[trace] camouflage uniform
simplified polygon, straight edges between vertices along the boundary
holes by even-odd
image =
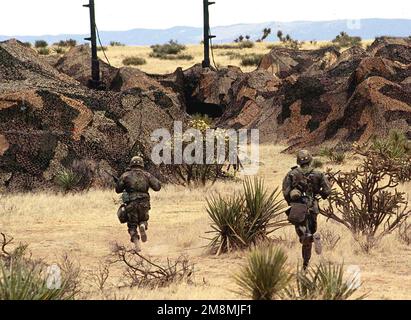
[[[283,194],[286,201],[291,206],[295,203],[303,203],[307,205],[308,213],[302,223],[295,225],[295,229],[302,245],[302,254],[304,262],[303,267],[306,268],[311,257],[312,245],[315,236],[320,242],[319,235],[315,235],[317,228],[317,218],[319,211],[319,196],[323,199],[327,199],[331,192],[331,187],[324,173],[315,170],[311,167],[312,157],[307,151],[303,150],[298,153],[297,160],[298,166],[293,167],[283,180]],[[288,209],[287,215],[291,212]]]
[[[152,175],[144,170],[144,164],[142,158],[138,157],[134,157],[131,161],[130,166],[117,182],[116,187],[116,193],[123,193],[123,206],[118,210],[125,210],[127,221],[128,231],[131,237],[131,242],[137,242],[140,238],[136,229],[139,227],[143,243],[146,239],[145,229],[147,231],[149,217],[150,203],[150,196],[148,192],[150,188],[155,191],[159,191],[161,188],[161,182]]]

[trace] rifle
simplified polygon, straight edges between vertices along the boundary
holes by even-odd
[[[105,173],[112,177],[115,183],[117,184],[119,180],[120,179],[116,176],[112,174],[106,170],[103,170]]]

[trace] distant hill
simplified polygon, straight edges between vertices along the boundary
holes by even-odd
[[[267,41],[271,41],[276,40],[276,35],[278,30],[282,30],[284,34],[290,34],[294,39],[303,40],[332,40],[339,32],[344,31],[354,36],[359,36],[365,39],[373,39],[376,37],[385,35],[394,36],[411,36],[411,19],[362,19],[359,26],[346,20],[322,21],[318,22],[308,21],[282,22],[271,22],[255,24],[241,24],[216,27],[212,29],[212,33],[216,35],[215,43],[224,43],[231,42],[240,35],[250,35],[253,40],[258,39],[261,35],[264,28],[268,27],[272,29],[272,34],[268,37]],[[125,31],[100,31],[101,42],[106,46],[111,41],[117,41],[129,45],[148,45],[164,43],[172,39],[176,40],[184,44],[198,44],[202,39],[202,29],[194,27],[177,26],[169,29],[136,29]],[[12,38],[16,38],[22,41],[34,42],[35,40],[42,39],[52,43],[71,38],[76,40],[80,43],[84,42],[84,38],[89,35],[60,34],[60,35],[24,36],[0,36],[0,41],[6,40]]]

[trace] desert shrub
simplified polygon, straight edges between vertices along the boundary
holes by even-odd
[[[228,56],[230,60],[240,60],[243,56],[243,55],[237,52],[233,51],[227,51],[222,53],[219,55],[224,56]]]
[[[315,168],[322,168],[324,164],[323,163],[320,159],[314,158],[312,162],[312,167]]]
[[[388,136],[383,138],[373,138],[371,144],[371,149],[378,152],[383,155],[391,159],[403,159],[411,155],[411,144],[406,136],[403,132],[396,130],[391,130]]]
[[[53,51],[57,54],[64,54],[65,52],[64,48],[60,47],[57,47],[53,48]]]
[[[213,120],[207,115],[197,113],[193,115],[192,114],[192,118],[194,122],[200,122],[205,123],[209,128],[213,124]]]
[[[181,54],[173,55],[161,53],[150,53],[149,56],[153,58],[157,58],[163,60],[192,60],[195,58],[191,55],[185,54]]]
[[[22,45],[28,48],[31,48],[32,47],[32,43],[30,42],[26,42],[22,43]]]
[[[354,274],[349,278],[344,277],[344,265],[340,264],[334,265],[330,263],[326,264],[322,263],[314,267],[311,267],[307,270],[303,270],[299,269],[297,272],[295,287],[291,287],[285,291],[287,291],[287,296],[292,299],[297,300],[347,300],[353,296],[358,290],[361,284],[360,283],[356,284],[357,279],[357,275]],[[357,301],[365,298],[365,295],[357,297]]]
[[[98,46],[97,49],[97,51],[108,51],[108,47],[106,46]]]
[[[167,164],[164,169],[174,178],[174,182],[183,185],[190,186],[199,184],[204,185],[208,183],[215,183],[219,179],[231,179],[227,175],[224,169],[230,156],[228,135],[224,129],[216,129],[214,139],[214,152],[210,158],[207,152],[203,152],[201,159],[197,159],[191,163],[183,159],[182,163],[178,164],[175,160],[175,155],[174,150],[178,145],[182,146],[182,151],[190,144],[194,144],[201,146],[203,150],[206,150],[208,142],[206,138],[206,131],[211,128],[209,124],[202,119],[194,119],[189,121],[188,128],[197,130],[201,133],[201,137],[196,137],[188,132],[181,136],[176,135],[174,138],[167,142],[169,150],[171,151],[171,164]],[[225,159],[219,159],[217,149],[221,145],[225,150]]]
[[[346,153],[345,149],[343,149],[336,147],[332,148],[324,147],[320,149],[319,154],[319,155],[323,157],[328,158],[329,161],[338,164],[343,164],[346,158]]]
[[[287,225],[286,221],[281,219],[286,207],[285,203],[278,188],[270,193],[266,190],[262,179],[255,178],[254,181],[247,179],[243,182],[243,191],[239,194],[234,194],[224,199],[219,193],[207,198],[207,212],[212,222],[211,226],[213,230],[209,232],[214,235],[210,242],[209,246],[217,255],[234,250],[248,247],[262,241],[266,240],[271,233]]]
[[[346,158],[346,154],[344,152],[336,151],[337,152],[333,152],[330,157],[331,162],[338,164],[342,164],[344,163]]]
[[[117,46],[124,46],[126,45],[120,42],[115,41],[111,41],[110,44],[110,46],[114,47]]]
[[[411,246],[411,223],[410,223],[407,221],[406,220],[403,224],[402,223],[398,229],[398,237],[401,242],[409,246],[410,244]]]
[[[120,263],[125,267],[124,278],[128,281],[127,285],[133,287],[141,287],[153,289],[160,287],[165,287],[173,283],[184,281],[190,282],[194,272],[194,264],[190,263],[187,257],[181,256],[174,260],[170,259],[167,259],[166,263],[157,262],[140,254],[133,249],[129,250],[123,246],[118,244],[114,244],[112,250],[111,259],[110,257],[111,263]]]
[[[155,45],[151,46],[151,50],[152,49],[154,54],[163,55],[176,55],[185,50],[187,46],[178,43],[177,41],[171,40],[167,43],[162,45]]]
[[[38,49],[41,48],[46,48],[48,47],[48,43],[46,41],[42,40],[36,40],[34,46],[36,46],[34,47]]]
[[[72,191],[79,187],[81,177],[77,174],[71,169],[67,169],[65,168],[57,172],[55,179],[56,184],[65,192]]]
[[[125,66],[131,65],[135,65],[137,66],[146,64],[146,60],[143,58],[135,56],[131,57],[127,57],[122,61],[123,65],[127,65]]]
[[[69,39],[65,40],[61,40],[58,42],[54,43],[54,46],[63,47],[61,48],[71,47],[75,47],[77,45],[77,41],[73,39]]]
[[[49,55],[50,53],[50,49],[48,48],[40,48],[37,50],[38,54],[43,55]]]
[[[255,46],[254,42],[250,40],[248,40],[240,42],[238,46],[240,49],[253,48]]]
[[[239,46],[238,45],[224,44],[215,44],[217,45],[213,45],[213,49],[223,49],[238,50],[239,48]]]
[[[41,260],[34,260],[27,252],[27,245],[20,244],[12,251],[8,253],[7,246],[14,240],[1,233],[3,239],[2,241],[0,257],[0,300],[65,300],[74,299],[79,292],[79,280],[80,269],[76,267],[66,256],[58,266],[61,271],[61,276],[60,283],[56,284],[50,283],[49,277],[48,268]]]
[[[241,58],[241,66],[258,66],[262,59],[264,55],[260,54],[248,54],[250,55],[246,55]]]
[[[411,211],[408,206],[406,194],[397,190],[397,187],[400,182],[400,178],[398,173],[401,168],[396,163],[391,160],[381,158],[378,154],[371,151],[368,151],[362,154],[364,156],[363,161],[357,168],[348,172],[340,172],[336,173],[328,172],[331,184],[335,187],[331,195],[328,199],[328,206],[320,211],[323,215],[340,223],[347,227],[352,233],[354,237],[365,252],[369,252],[383,237],[397,229],[401,224],[410,215]]]
[[[74,175],[75,181],[77,190],[85,190],[90,188],[96,173],[96,169],[97,167],[94,161],[90,160],[83,159],[79,160],[74,160],[70,166],[70,170]]]
[[[362,41],[361,37],[354,37],[350,36],[345,32],[341,32],[340,34],[336,36],[336,38],[332,40],[332,42],[336,47],[341,48],[357,46],[361,46],[362,42]]]
[[[287,257],[285,253],[281,248],[276,248],[272,246],[261,249],[256,249],[252,250],[247,259],[247,265],[234,277],[237,284],[241,289],[240,293],[255,300],[272,300],[280,297],[282,292],[289,284],[292,277],[287,269],[286,265]]]
[[[322,244],[329,250],[334,250],[334,249],[338,243],[340,241],[341,237],[333,231],[329,229],[325,229],[325,230],[320,231],[321,239]]]

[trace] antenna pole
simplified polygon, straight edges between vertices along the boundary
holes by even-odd
[[[98,58],[97,53],[96,28],[95,15],[95,5],[94,0],[89,0],[89,4],[83,5],[85,7],[89,8],[90,14],[90,28],[91,30],[90,37],[84,39],[91,42],[91,51],[92,55],[91,60],[91,78],[89,81],[89,87],[95,89],[99,88],[101,86],[100,75],[100,67]]]
[[[210,40],[216,36],[211,35],[210,32],[209,11],[209,6],[215,4],[215,2],[211,2],[207,0],[203,0],[203,5],[204,25],[204,29],[203,27],[204,35],[203,41],[204,43],[204,59],[202,63],[203,68],[209,68],[210,66]]]

